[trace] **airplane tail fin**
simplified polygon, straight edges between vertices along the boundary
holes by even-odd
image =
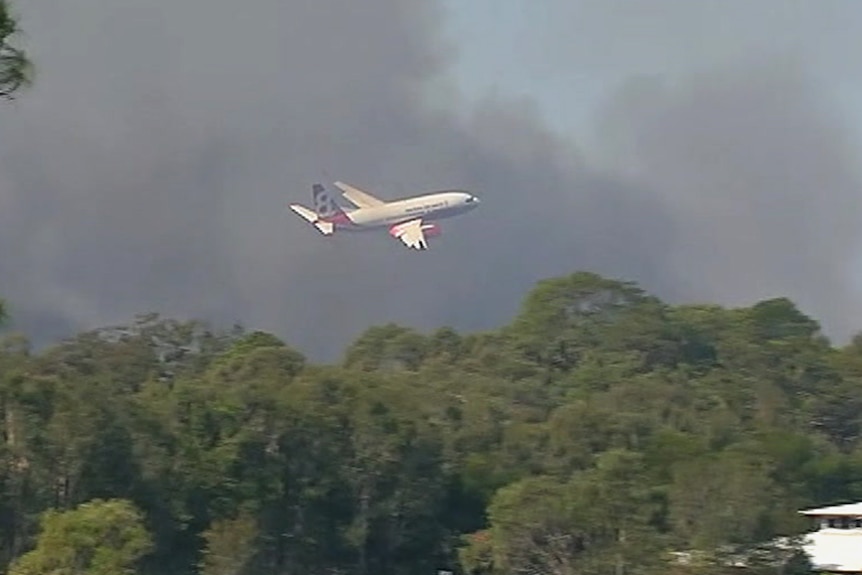
[[[326,190],[323,185],[317,183],[312,186],[313,210],[305,207],[299,204],[290,204],[290,208],[301,217],[310,223],[324,235],[330,235],[335,232],[335,222],[345,220],[347,216],[344,211],[334,200],[330,194]]]
[[[330,194],[322,184],[315,183],[312,188],[313,205],[316,213],[319,219],[328,219],[344,213],[344,210],[338,205]]]

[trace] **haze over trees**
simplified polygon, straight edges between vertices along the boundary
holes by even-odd
[[[354,575],[435,573],[439,568],[477,575],[520,573],[721,573],[726,556],[810,528],[798,508],[862,498],[862,341],[836,348],[820,335],[818,324],[782,297],[735,310],[712,305],[669,305],[626,282],[580,272],[539,282],[525,297],[519,313],[496,331],[467,334],[444,328],[426,334],[398,325],[372,326],[353,342],[337,365],[316,365],[271,334],[236,328],[228,331],[147,314],[124,326],[92,330],[36,353],[21,335],[6,334],[0,354],[0,486],[0,564],[16,575],[58,572],[170,574],[339,573]],[[671,552],[689,552],[696,561],[688,566],[671,563]],[[777,574],[780,568],[766,561],[752,572]]]

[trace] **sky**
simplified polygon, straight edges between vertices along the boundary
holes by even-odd
[[[37,74],[33,88],[0,107],[0,292],[8,303],[15,325],[38,341],[52,341],[80,330],[127,321],[145,311],[271,331],[314,359],[336,360],[352,339],[371,325],[392,321],[425,330],[448,324],[465,331],[498,327],[511,319],[527,290],[538,280],[583,269],[636,282],[667,301],[747,305],[768,297],[789,296],[838,342],[862,329],[860,123],[858,73],[862,57],[862,4],[846,2],[628,0],[600,1],[422,0],[318,0],[313,3],[247,0],[239,13],[228,0],[176,0],[170,3],[38,0],[15,4]],[[311,183],[341,179],[387,199],[435,189],[468,188],[483,199],[480,209],[441,224],[443,232],[426,253],[411,252],[384,233],[324,238],[285,208],[289,202],[309,202]]]
[[[766,55],[789,55],[805,62],[811,72],[828,83],[833,96],[850,106],[857,122],[862,123],[862,78],[852,71],[862,64],[858,34],[862,21],[862,6],[847,0],[805,1],[801,0],[748,2],[744,0],[618,0],[614,2],[591,0],[529,2],[525,0],[443,0],[447,17],[444,34],[458,45],[458,58],[451,67],[463,92],[473,99],[494,90],[536,101],[551,128],[586,139],[590,137],[592,119],[604,100],[627,79],[641,75],[675,78],[724,64],[731,64]]]

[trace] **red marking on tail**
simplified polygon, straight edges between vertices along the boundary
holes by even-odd
[[[346,226],[352,224],[352,222],[344,211],[340,211],[329,217],[321,218],[319,220],[323,221],[338,225]]]

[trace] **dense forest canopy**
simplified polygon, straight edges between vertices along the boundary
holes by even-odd
[[[594,573],[721,573],[727,557],[811,527],[796,511],[806,506],[862,499],[862,342],[836,348],[820,334],[818,324],[782,297],[735,310],[713,305],[668,305],[631,283],[580,272],[537,283],[509,323],[492,332],[463,334],[446,327],[427,334],[394,324],[371,327],[353,342],[338,365],[315,365],[274,335],[238,328],[222,332],[203,324],[142,315],[129,325],[92,330],[36,353],[21,334],[6,334],[0,355],[0,403],[3,411],[0,468],[0,562],[16,575],[48,573],[76,564],[80,573],[212,574],[274,573],[413,574]],[[774,561],[751,565],[755,572],[779,573]],[[681,566],[674,552],[698,559]]]

